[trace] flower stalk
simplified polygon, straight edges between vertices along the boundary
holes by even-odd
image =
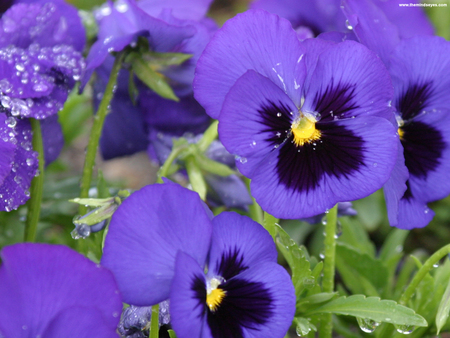
[[[159,336],[159,304],[157,304],[152,306],[152,312],[151,316],[150,329],[149,338],[158,338]]]
[[[28,208],[25,227],[24,237],[24,241],[30,242],[34,242],[36,237],[38,221],[39,221],[41,206],[43,192],[44,174],[44,152],[42,134],[41,126],[39,120],[31,118],[30,121],[33,134],[33,138],[32,142],[33,148],[38,154],[38,175],[32,179],[30,190],[30,199],[28,203]]]
[[[323,273],[322,292],[334,292],[335,263],[337,216],[337,203],[328,213],[326,217],[324,248],[324,256],[325,254]],[[322,318],[319,333],[320,338],[332,338],[332,314],[322,314]]]
[[[117,55],[103,96],[96,114],[94,120],[87,148],[81,183],[80,197],[84,199],[88,197],[93,174],[93,170],[99,142],[104,123],[114,92],[116,85],[118,74],[120,70],[124,56],[124,52]],[[79,210],[80,215],[83,215],[87,213],[87,207],[83,205],[80,205]]]

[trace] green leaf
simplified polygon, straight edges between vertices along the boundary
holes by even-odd
[[[201,171],[193,155],[190,155],[185,158],[186,169],[188,174],[190,184],[192,185],[192,189],[197,192],[202,200],[206,199],[207,190],[207,186]]]
[[[312,331],[316,332],[317,328],[306,318],[301,317],[297,317],[295,318],[294,319],[294,323],[296,326],[296,332],[298,336],[305,336],[311,332]]]
[[[436,321],[437,333],[438,335],[440,331],[447,321],[448,317],[449,317],[450,307],[450,280],[449,282],[443,296],[442,300],[439,305],[437,313],[435,323]]]
[[[171,66],[179,65],[191,58],[194,54],[174,53],[161,53],[149,51],[142,53],[142,58],[147,62],[159,70],[164,67]]]
[[[310,264],[304,252],[290,236],[277,224],[275,224],[276,239],[275,241],[278,248],[285,258],[292,272],[292,280],[296,291],[297,299],[299,299],[304,290],[313,288],[316,284],[316,280],[312,275],[310,268]]]
[[[136,105],[136,102],[139,92],[134,80],[134,74],[133,72],[129,72],[128,89],[129,95],[133,105]]]
[[[357,248],[360,252],[365,253],[372,257],[376,256],[375,255],[375,246],[370,240],[366,230],[362,227],[360,223],[350,218],[346,217],[341,217],[339,221],[340,221],[342,228],[342,234],[337,241],[339,243],[345,243],[350,245],[355,248]]]
[[[108,205],[114,202],[114,198],[113,197],[110,197],[101,199],[95,198],[75,198],[68,201],[70,202],[77,203],[77,204],[89,206],[98,207]]]
[[[75,88],[71,93],[64,105],[64,108],[58,113],[59,121],[61,125],[64,137],[65,144],[66,146],[70,145],[75,138],[82,134],[85,129],[85,122],[92,116],[93,112],[91,99],[87,94],[78,95],[78,88]]]
[[[233,174],[237,173],[226,165],[219,162],[213,160],[209,158],[203,154],[198,152],[195,156],[197,162],[200,168],[210,173],[221,176],[228,176]]]
[[[178,97],[174,93],[172,89],[165,79],[163,75],[153,70],[150,64],[144,60],[140,54],[132,52],[127,60],[131,62],[131,66],[133,71],[138,78],[142,81],[151,89],[156,93],[162,97],[170,100],[179,101]]]
[[[403,245],[406,238],[410,231],[398,229],[393,229],[389,234],[384,242],[379,256],[380,260],[385,261],[389,260],[393,256],[403,251]]]
[[[337,243],[336,248],[336,265],[339,270],[343,270],[346,268],[354,270],[354,272],[366,278],[376,289],[381,291],[387,284],[388,278],[388,273],[387,269],[382,262],[377,259],[373,258],[366,253],[362,253],[358,250],[346,244]]]
[[[317,308],[312,310],[304,315],[307,316],[323,313],[331,313],[354,316],[375,321],[379,323],[384,322],[400,325],[408,325],[424,327],[428,325],[425,319],[421,316],[417,314],[411,309],[398,304],[394,301],[390,300],[382,300],[377,297],[366,297],[363,295],[355,295],[347,297],[341,297],[333,300]]]
[[[177,337],[174,331],[172,330],[168,330],[168,335],[169,333],[170,338],[177,338]]]
[[[296,309],[297,307],[296,313],[303,313],[308,311],[311,307],[315,307],[319,306],[320,303],[323,303],[328,301],[337,296],[336,292],[329,293],[325,293],[321,292],[322,293],[318,293],[302,298],[298,299],[297,302]]]

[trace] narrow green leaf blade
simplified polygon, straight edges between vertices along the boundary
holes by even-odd
[[[168,330],[168,335],[169,333],[170,338],[177,338],[177,337],[174,331],[172,330]]]
[[[179,65],[191,58],[194,54],[174,53],[160,53],[150,51],[143,53],[142,57],[146,61],[157,67],[163,67]]]
[[[347,297],[341,297],[333,300],[317,308],[312,310],[303,316],[308,316],[321,313],[332,313],[370,319],[380,323],[383,322],[400,325],[407,325],[424,327],[428,325],[425,319],[421,316],[417,314],[411,309],[398,304],[394,301],[390,300],[382,300],[377,297],[366,297],[363,295],[355,295]]]
[[[387,269],[382,262],[348,245],[338,243],[336,247],[337,267],[344,265],[348,267],[348,262],[351,262],[351,268],[371,282],[376,289],[381,290],[387,285],[388,279],[388,273]]]
[[[147,85],[151,89],[156,93],[162,97],[170,100],[179,101],[178,97],[174,93],[172,89],[169,84],[165,80],[163,75],[153,70],[149,64],[143,59],[139,55],[135,55],[132,59],[132,63],[131,63],[133,71],[137,77]]]
[[[436,317],[436,321],[435,319],[437,330],[437,334],[439,334],[441,329],[445,324],[446,323],[449,316],[450,306],[450,280],[442,298],[442,301],[440,302]]]
[[[382,247],[379,256],[380,260],[385,261],[389,260],[392,257],[403,251],[403,245],[406,238],[410,231],[399,229],[393,229],[389,234]]]
[[[237,173],[234,171],[226,165],[219,162],[215,161],[200,153],[197,153],[195,156],[198,164],[200,168],[210,173],[221,176],[226,177],[224,176],[229,176]]]

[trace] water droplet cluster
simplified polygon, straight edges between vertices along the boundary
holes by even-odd
[[[37,159],[37,154],[33,151],[31,142],[32,138],[31,128],[28,121],[18,120],[11,116],[8,117],[2,114],[0,117],[0,149],[10,149],[2,152],[6,159],[6,163],[9,163],[9,172],[5,177],[0,176],[0,210],[10,211],[16,209],[20,205],[25,203],[30,196],[29,189],[32,179],[37,173],[38,160]]]
[[[77,81],[81,78],[85,65],[81,55],[70,46],[64,45],[58,45],[51,47],[42,47],[34,42],[26,49],[10,46],[0,49],[0,65],[8,72],[0,82],[0,112],[5,112],[16,117],[32,117],[40,119],[50,116],[61,110],[69,92]]]

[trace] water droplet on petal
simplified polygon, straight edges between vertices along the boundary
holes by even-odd
[[[345,24],[347,28],[347,29],[352,30],[353,30],[353,25],[352,27],[347,19],[345,23]]]
[[[37,92],[43,92],[47,90],[48,90],[48,86],[44,83],[35,83],[33,86],[33,90]]]

